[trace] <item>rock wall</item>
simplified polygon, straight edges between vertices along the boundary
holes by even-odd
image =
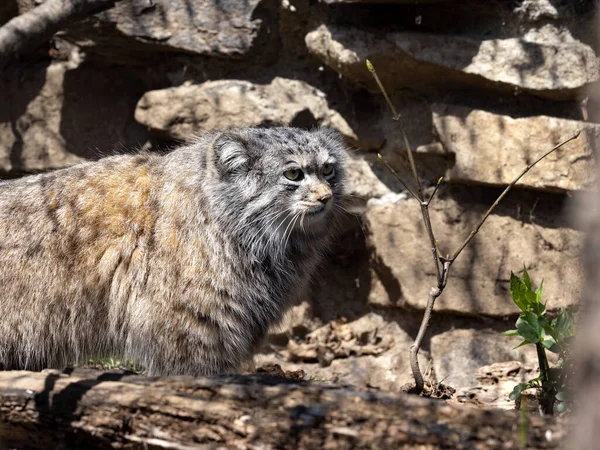
[[[588,189],[593,181],[593,154],[600,132],[598,102],[588,89],[599,82],[594,1],[516,0],[465,1],[273,0],[133,0],[71,26],[59,33],[48,50],[24,59],[0,73],[0,176],[5,178],[67,166],[111,154],[139,149],[162,150],[206,130],[231,126],[331,126],[341,131],[355,150],[351,167],[350,190],[356,201],[346,227],[313,289],[274,334],[262,359],[305,369],[309,376],[395,390],[409,380],[408,349],[416,334],[427,293],[435,279],[418,205],[377,159],[377,151],[411,184],[403,140],[364,63],[367,57],[373,62],[400,113],[423,181],[428,187],[443,175],[446,180],[432,205],[432,221],[442,251],[452,253],[498,194],[527,163],[580,129],[582,134],[530,172],[491,217],[454,266],[445,294],[438,301],[431,329],[423,347],[423,364],[432,380],[445,380],[466,397],[482,395],[472,389],[480,375],[478,367],[518,359],[526,370],[536,359],[532,352],[511,350],[515,342],[496,333],[512,327],[516,314],[508,291],[510,271],[519,272],[525,264],[535,283],[544,279],[544,291],[551,310],[575,304],[581,294],[581,234],[564,214],[570,195]],[[0,23],[34,6],[33,1],[13,0],[0,8]],[[486,401],[503,400],[497,388],[488,385]]]

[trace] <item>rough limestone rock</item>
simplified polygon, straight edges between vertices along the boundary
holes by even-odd
[[[132,111],[139,96],[137,84],[117,69],[100,70],[78,67],[75,61],[54,62],[45,67],[7,70],[0,75],[0,118],[0,174],[19,174],[66,167],[86,160],[95,159],[143,144],[148,137],[142,128],[133,120]]]
[[[387,89],[392,91],[405,87],[429,90],[441,90],[451,88],[477,87],[516,93],[521,91],[553,99],[564,100],[585,96],[585,88],[599,79],[597,59],[592,48],[580,42],[567,42],[561,45],[547,45],[518,38],[478,40],[471,37],[407,32],[374,33],[357,29],[323,25],[306,35],[306,41],[309,51],[335,70],[374,91],[378,90],[365,66],[365,59],[370,59]],[[523,68],[523,61],[527,61],[527,68]]]
[[[412,381],[409,359],[409,350],[414,340],[395,322],[387,322],[380,314],[368,313],[357,320],[347,323],[343,320],[336,320],[314,330],[303,338],[291,339],[284,350],[278,354],[286,360],[277,359],[270,355],[260,355],[257,359],[258,364],[271,363],[280,364],[285,371],[303,370],[306,374],[305,378],[363,387],[373,387],[388,391],[398,391],[403,385]],[[425,368],[428,363],[428,353],[424,351],[419,354],[420,365]]]
[[[437,379],[456,389],[459,396],[471,390],[478,385],[479,369],[483,366],[516,360],[529,367],[537,367],[537,355],[535,346],[527,346],[517,349],[512,349],[523,340],[518,337],[501,336],[499,332],[492,330],[456,329],[432,336],[430,345],[432,359]],[[507,322],[506,329],[514,328],[514,322]],[[516,379],[508,392],[521,381]]]
[[[434,129],[445,149],[455,154],[455,163],[447,174],[450,180],[470,183],[474,182],[497,185],[507,185],[530,163],[534,161],[554,146],[581,131],[579,138],[567,144],[547,157],[529,172],[519,183],[528,187],[557,190],[577,190],[590,188],[595,175],[594,169],[593,150],[600,138],[600,126],[596,124],[543,116],[516,118],[468,108],[435,103],[432,107]]]
[[[54,168],[65,167],[83,161],[79,156],[65,152],[65,143],[60,133],[60,110],[62,106],[61,98],[64,76],[67,69],[63,64],[56,64],[48,67],[43,81],[44,72],[30,77],[25,84],[25,89],[31,91],[32,100],[28,104],[18,105],[19,101],[11,101],[15,91],[9,87],[17,81],[12,77],[3,80],[4,87],[1,95],[6,99],[2,103],[17,106],[11,111],[5,108],[0,120],[0,169],[5,172],[33,171],[48,168]],[[38,86],[39,92],[35,91]]]
[[[377,162],[370,162],[360,157],[354,157],[349,161],[348,168],[348,179],[346,185],[349,192],[360,199],[366,200],[372,198],[378,198],[391,193],[390,188],[383,183],[374,172],[373,166]]]
[[[492,214],[475,237],[451,267],[450,277],[444,292],[435,305],[436,312],[453,312],[468,315],[480,314],[494,316],[514,315],[518,312],[510,297],[509,280],[511,271],[517,273],[525,265],[535,284],[544,279],[544,294],[549,310],[574,304],[580,298],[583,273],[579,257],[581,246],[581,233],[557,224],[545,227],[516,219],[508,215]],[[385,205],[369,207],[365,215],[372,261],[372,285],[369,297],[370,304],[424,309],[429,291],[436,281],[427,235],[422,222],[420,208],[414,200],[409,198]],[[437,198],[430,206],[432,225],[442,253],[456,251],[481,218],[483,211],[465,203],[458,203],[453,199]]]
[[[349,119],[352,127],[358,136],[358,146],[365,151],[375,151],[384,153],[390,150],[404,149],[405,145],[398,122],[393,120],[389,107],[380,94],[365,93],[361,96],[354,96],[352,101],[355,105]],[[402,126],[412,148],[428,145],[434,142],[431,107],[431,103],[421,95],[406,90],[392,94],[390,98],[401,117],[405,118],[402,122]]]
[[[477,385],[463,392],[457,392],[456,397],[459,402],[474,402],[479,405],[484,404],[496,408],[515,410],[515,402],[508,397],[516,385],[526,380],[535,378],[540,375],[537,360],[533,365],[529,366],[525,365],[518,361],[505,361],[480,367],[477,371],[476,375]],[[535,406],[528,399],[528,406]]]
[[[329,126],[337,129],[348,138],[356,138],[355,134],[346,122],[339,114],[328,107],[325,94],[304,82],[276,77],[269,85],[261,85],[239,80],[229,80],[211,81],[198,85],[187,84],[177,87],[147,92],[139,101],[135,113],[136,120],[158,135],[169,139],[186,140],[200,132],[231,127],[250,126],[290,126],[311,127],[317,125]]]
[[[392,392],[397,391],[407,383],[413,382],[409,361],[409,350],[414,341],[398,322],[386,320],[380,314],[368,313],[357,320],[348,323],[339,319],[317,328],[303,337],[296,335],[290,338],[286,348],[277,352],[257,356],[255,363],[257,367],[266,364],[279,364],[286,372],[304,371],[306,379],[348,384],[361,388],[370,387]],[[419,354],[420,367],[426,372],[426,378],[434,384],[440,382],[455,389],[457,400],[463,402],[475,399],[482,404],[513,410],[515,404],[507,398],[515,385],[521,382],[524,376],[535,378],[538,364],[535,346],[513,349],[521,342],[521,338],[501,336],[499,331],[512,328],[515,322],[507,321],[501,329],[483,328],[460,328],[436,332],[435,327],[430,330],[432,337],[426,339],[426,347],[430,352],[422,350]],[[556,363],[556,355],[549,353],[550,364]],[[429,376],[429,367],[433,368],[433,376]],[[296,324],[296,331],[303,325]]]
[[[148,92],[141,98],[135,117],[157,135],[171,139],[186,139],[198,130],[219,128],[231,124],[235,126],[292,125],[308,127],[319,125],[334,127],[351,140],[353,145],[366,152],[381,151],[405,147],[397,122],[393,121],[388,106],[377,96],[370,94],[352,97],[353,109],[350,115],[346,109],[344,118],[328,104],[330,100],[324,92],[302,81],[276,77],[268,84],[260,84],[231,79],[205,82],[201,84],[186,83],[180,86]],[[400,92],[391,97],[402,117],[411,117],[403,126],[411,144],[416,147],[433,143],[431,104],[423,98],[407,92]]]
[[[117,59],[121,62],[130,62],[145,52],[174,52],[196,55],[238,58],[248,54],[256,42],[261,30],[266,30],[267,25],[259,10],[260,0],[251,0],[240,2],[236,0],[205,0],[201,1],[177,0],[131,0],[117,3],[113,8],[95,16],[92,20],[77,24],[69,28],[65,37],[90,52],[101,53],[112,59]]]

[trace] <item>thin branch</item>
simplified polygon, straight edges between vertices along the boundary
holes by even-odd
[[[33,9],[12,19],[0,28],[0,68],[6,65],[9,61],[34,49],[49,39],[57,32],[70,22],[102,11],[114,6],[115,2],[121,0],[46,0],[45,2]]]
[[[450,261],[445,261],[442,270],[442,276],[438,284],[438,286],[431,289],[425,311],[422,320],[421,325],[416,338],[410,349],[410,363],[412,372],[415,379],[415,388],[418,393],[424,392],[423,391],[425,383],[419,367],[418,358],[418,354],[423,339],[427,330],[436,299],[441,295],[446,285],[448,279],[450,266]]]
[[[375,68],[369,60],[366,60],[366,64],[368,69],[373,76],[379,88],[383,94],[387,103],[391,110],[393,115],[393,120],[398,120],[399,116],[384,87],[376,73]]]
[[[382,156],[382,155],[378,153],[378,158],[392,173],[398,181],[402,184],[404,188],[408,190],[411,195],[418,201],[421,202],[421,200],[418,196],[401,178],[397,173],[387,162]]]
[[[428,201],[427,202],[427,206],[429,206],[429,205],[433,199],[437,191],[443,180],[443,177],[440,177],[437,182],[435,187]]]
[[[396,176],[402,183],[419,202],[421,207],[422,215],[426,230],[429,238],[437,275],[438,283],[441,281],[442,275],[439,264],[439,253],[436,240],[432,228],[428,210],[428,202],[424,202],[424,198],[421,183],[419,179],[411,149],[403,127],[400,121],[400,117],[378,76],[372,63],[367,59],[366,64],[368,69],[371,73],[385,98],[392,112],[394,120],[398,121],[400,130],[403,137],[412,173],[418,189],[418,196],[405,185],[396,173]]]
[[[414,158],[410,145],[403,127],[400,120],[399,115],[396,120],[399,122],[399,127],[402,134],[412,173],[414,178],[417,185],[418,192],[419,196],[422,200],[424,199],[422,186],[418,175]],[[374,72],[374,76],[377,76]]]
[[[381,82],[371,62],[368,59],[366,62],[368,70],[370,71],[378,86],[384,96],[386,101],[392,112],[394,120],[399,122],[399,126],[405,145],[411,169],[417,188],[419,201],[422,202],[424,198],[423,196],[422,187],[417,171],[410,145],[400,120],[400,115],[395,108],[385,88]]]
[[[428,201],[424,200],[423,192],[421,183],[417,173],[415,161],[405,132],[401,122],[400,117],[392,103],[372,64],[367,59],[367,68],[371,73],[384,96],[392,112],[394,120],[398,122],[399,126],[405,145],[411,169],[418,191],[418,195],[409,189],[412,195],[419,200],[423,220],[427,233],[430,242],[432,255],[437,277],[437,287],[432,288],[430,293],[418,334],[410,350],[410,361],[412,373],[415,380],[416,390],[419,394],[423,392],[424,386],[424,379],[418,364],[418,353],[429,324],[430,319],[436,299],[440,296],[444,289],[447,282],[451,261],[442,260],[439,252],[431,223],[428,207],[442,179],[440,178],[431,196]],[[442,262],[442,268],[440,268],[440,262]]]
[[[427,202],[422,201],[420,205],[423,219],[425,226],[430,242],[437,277],[438,285],[442,279],[442,274],[439,263],[440,259],[440,254],[437,245],[437,241],[435,238],[431,223]]]
[[[569,142],[579,137],[581,131],[577,131],[574,135],[554,147],[541,156],[536,160],[525,168],[505,189],[491,206],[485,213],[476,227],[469,235],[460,247],[449,259],[452,262],[458,257],[463,250],[476,235],[483,224],[491,213],[499,203],[506,195],[513,186],[532,168],[539,162],[546,157]]]
[[[419,199],[418,195],[405,183],[397,173],[381,155],[382,154],[378,154],[379,159],[392,173],[396,178],[409,192],[419,203],[423,208],[423,201]],[[433,232],[431,228],[428,209],[427,208],[437,188],[441,182],[442,178],[441,177],[433,193],[429,200],[425,205],[425,211],[423,212],[425,224],[429,234],[433,237]],[[434,257],[438,279],[440,279],[441,275],[439,266],[437,263],[440,254],[439,250],[437,246],[437,241],[433,238],[432,245],[432,249]],[[429,227],[426,225],[429,224]],[[425,216],[427,217],[425,220]]]

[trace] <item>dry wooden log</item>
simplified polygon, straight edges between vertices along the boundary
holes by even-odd
[[[47,0],[41,5],[14,18],[0,28],[0,68],[13,58],[23,54],[38,46],[72,21],[100,12],[113,6],[117,0]]]
[[[487,410],[404,394],[394,395],[360,391],[350,387],[326,385],[266,376],[246,376],[203,378],[176,377],[157,379],[117,372],[100,372],[76,369],[73,373],[12,371],[0,373],[0,448],[173,449],[235,448],[240,449],[351,449],[367,448],[424,449],[442,448],[463,449],[492,449],[521,448],[519,414],[515,411]],[[529,414],[527,428],[528,448],[557,448],[565,435],[565,424],[559,419]]]

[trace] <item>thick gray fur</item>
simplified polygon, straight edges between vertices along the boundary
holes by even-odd
[[[112,157],[45,174],[0,183],[0,369],[62,368],[89,357],[109,355],[133,360],[145,367],[149,375],[203,375],[233,373],[249,360],[266,333],[305,290],[330,241],[341,212],[346,155],[340,135],[328,129],[309,131],[291,128],[256,129],[252,128],[205,134],[194,143],[161,156],[145,154]],[[288,169],[301,169],[305,177],[294,182],[284,175]]]

